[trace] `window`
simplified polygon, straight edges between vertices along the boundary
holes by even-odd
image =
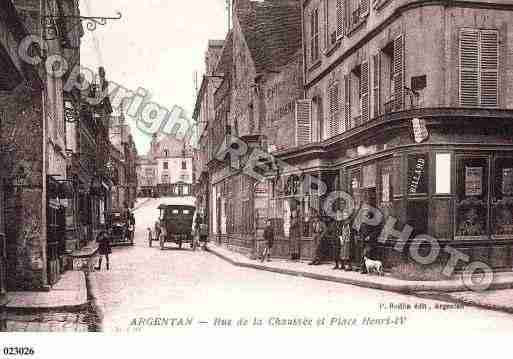
[[[169,175],[163,175],[162,178],[162,183],[169,183]]]
[[[168,157],[169,153],[167,149],[165,149],[164,152],[164,157]]]
[[[475,237],[487,234],[488,216],[488,185],[488,159],[485,157],[469,157],[458,158],[457,165],[457,185],[456,192],[457,196],[456,205],[456,236],[463,237]]]
[[[182,161],[181,163],[181,167],[183,171],[184,170],[187,169],[187,165],[186,161]]]
[[[460,90],[460,105],[468,107],[496,107],[498,103],[498,32],[494,30],[460,29],[460,61],[459,74],[460,82],[459,86]]]
[[[348,83],[349,98],[347,101],[349,102],[350,120],[350,128],[356,127],[361,124],[361,93],[362,77],[361,66],[356,66],[351,72],[349,76],[349,85]]]
[[[383,107],[379,113],[388,113],[401,110],[404,106],[404,43],[403,36],[399,35],[396,39],[385,46],[378,54],[379,58],[375,58],[375,63],[380,63],[376,67],[377,77],[378,75],[381,83],[375,83],[374,87],[378,89],[379,94],[375,95],[379,100],[378,106],[383,103]]]
[[[310,36],[311,34],[310,43],[310,47],[311,61],[312,63],[318,60],[319,58],[319,24],[318,22],[319,18],[318,9],[314,9],[310,15]]]
[[[435,182],[436,180],[435,190],[436,194],[447,194],[451,193],[451,153],[436,153],[435,158]]]
[[[168,162],[163,162],[163,169],[168,169]]]
[[[369,0],[348,0],[348,10],[349,10],[347,18],[347,22],[350,29],[357,26],[366,18],[369,13]]]

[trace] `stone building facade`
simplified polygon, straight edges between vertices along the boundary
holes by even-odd
[[[218,87],[222,80],[222,76],[215,73],[216,66],[219,61],[220,56],[223,49],[224,40],[209,40],[207,50],[205,54],[205,73],[202,79],[201,85],[197,95],[193,117],[197,125],[196,129],[198,142],[194,149],[193,173],[194,181],[194,194],[196,198],[196,211],[201,214],[203,219],[206,223],[210,224],[211,220],[209,213],[211,208],[208,164],[210,153],[208,150],[209,146],[209,131],[215,118],[214,93]]]
[[[283,146],[277,140],[277,133],[290,131],[290,126],[280,126],[292,112],[289,102],[295,103],[296,99],[302,98],[302,71],[300,51],[301,41],[301,17],[299,1],[268,1],[260,2],[241,0],[233,3],[233,27],[226,37],[216,73],[224,78],[214,94],[215,120],[210,127],[209,171],[211,194],[210,224],[213,238],[234,250],[254,256],[261,237],[267,214],[267,188],[258,183],[240,170],[253,151],[264,150],[277,145]],[[251,149],[238,163],[234,163],[228,158],[219,158],[219,149],[226,145],[227,136],[234,136],[246,142]]]
[[[112,209],[116,211],[120,211],[124,208],[125,204],[130,208],[134,208],[137,192],[137,174],[136,170],[137,164],[137,151],[132,137],[130,128],[125,119],[122,109],[118,115],[111,115],[109,124],[110,150],[109,156],[110,177],[113,183],[111,190]]]

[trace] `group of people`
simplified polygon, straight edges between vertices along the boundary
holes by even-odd
[[[364,262],[366,258],[371,258],[376,256],[375,252],[376,244],[381,228],[380,226],[372,226],[367,224],[368,221],[364,221],[358,226],[354,226],[355,217],[350,215],[347,210],[337,210],[334,220],[330,222],[323,221],[320,216],[315,216],[312,220],[312,234],[316,247],[313,260],[308,264],[313,265],[317,265],[321,264],[323,260],[329,259],[333,260],[335,264],[334,269],[350,271],[354,269],[352,264],[357,261],[359,264],[360,273],[367,273],[366,267]],[[274,232],[271,220],[267,220],[263,234],[264,240],[264,247],[260,256],[261,261],[267,260],[270,261],[270,253],[274,243]],[[290,238],[291,236],[290,260],[299,260],[299,243],[297,230],[291,222]],[[373,215],[370,211],[364,214],[369,218]],[[353,257],[358,254],[358,258]]]

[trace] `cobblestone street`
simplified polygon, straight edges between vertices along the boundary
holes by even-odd
[[[108,332],[118,332],[159,330],[170,330],[170,327],[185,326],[215,327],[233,324],[237,318],[262,318],[264,326],[277,326],[270,318],[330,318],[382,319],[400,317],[405,318],[400,328],[406,330],[422,330],[433,327],[442,332],[489,330],[504,332],[513,330],[513,317],[508,314],[484,310],[472,307],[456,308],[447,307],[448,303],[349,285],[288,276],[251,269],[236,267],[207,252],[173,248],[161,251],[156,244],[150,249],[146,240],[146,228],[157,216],[158,200],[152,200],[135,212],[137,226],[135,247],[114,248],[111,260],[111,270],[94,271],[90,276],[91,288],[103,320],[102,329]],[[164,326],[155,325],[155,318],[177,318]],[[191,319],[193,324],[187,324],[187,319]]]

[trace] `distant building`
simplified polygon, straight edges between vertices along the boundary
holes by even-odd
[[[142,156],[137,159],[137,172],[138,188],[137,192],[139,196],[147,195],[158,196],[189,196],[193,195],[192,191],[193,177],[193,152],[191,147],[187,145],[182,141],[170,135],[154,135],[152,139],[150,150],[146,156]]]

